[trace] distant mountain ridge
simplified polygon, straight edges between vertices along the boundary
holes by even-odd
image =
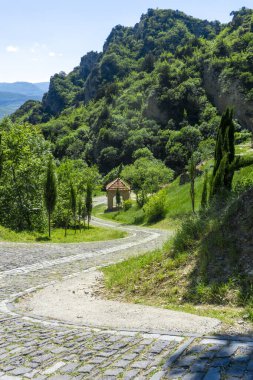
[[[25,102],[29,100],[41,100],[44,93],[48,90],[49,84],[48,82],[31,83],[27,82],[13,82],[15,83],[0,82],[0,118],[8,115],[14,112]]]

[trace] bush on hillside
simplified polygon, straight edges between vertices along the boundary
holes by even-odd
[[[130,199],[123,202],[123,210],[126,211],[128,211],[131,207],[132,209],[133,203],[134,202]]]
[[[166,200],[164,192],[160,192],[150,197],[147,203],[144,208],[145,216],[148,223],[153,223],[165,218],[166,214]]]

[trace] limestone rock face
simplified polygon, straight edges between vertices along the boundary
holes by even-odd
[[[233,107],[235,112],[235,116],[243,127],[252,131],[253,131],[253,101],[247,101],[245,94],[242,90],[237,80],[229,83],[227,81],[223,80],[222,76],[215,72],[213,68],[207,65],[204,69],[203,81],[204,87],[207,93],[214,105],[218,108],[219,112],[224,112],[228,106]]]

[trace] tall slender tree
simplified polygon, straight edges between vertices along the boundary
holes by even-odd
[[[74,226],[75,232],[76,234],[76,216],[77,206],[76,191],[72,183],[71,182],[70,189],[70,199],[72,214],[74,222]]]
[[[87,216],[88,230],[89,228],[91,218],[92,208],[92,187],[91,183],[89,183],[87,184],[86,197],[86,202],[85,200]]]
[[[119,210],[121,203],[121,197],[119,189],[117,187],[116,192],[116,203],[118,210]]]
[[[233,114],[233,110],[228,107],[226,111],[222,116],[216,139],[216,144],[214,158],[214,165],[211,182],[210,194],[210,198],[211,198],[222,190],[222,189],[231,190],[233,177],[234,173],[235,151],[234,131]]]
[[[51,238],[51,217],[56,205],[57,199],[57,184],[55,172],[52,158],[50,158],[48,162],[47,172],[46,177],[46,179],[44,187],[44,196],[45,204],[48,215],[48,230],[49,238]]]
[[[208,172],[209,171],[205,170],[204,180],[202,192],[201,203],[201,209],[204,210],[207,208],[208,200]]]
[[[192,210],[194,214],[195,212],[195,181],[197,174],[197,170],[196,168],[197,164],[197,160],[193,153],[189,161],[188,168],[188,169],[190,180],[190,194],[192,206]]]

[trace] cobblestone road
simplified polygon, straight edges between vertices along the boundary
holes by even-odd
[[[234,339],[181,336],[177,336],[170,332],[166,335],[124,331],[109,331],[69,325],[19,314],[18,308],[12,309],[11,301],[14,305],[17,297],[36,287],[42,287],[49,283],[74,275],[90,268],[122,260],[128,257],[160,246],[169,235],[164,232],[131,227],[127,238],[109,242],[61,245],[37,244],[19,244],[1,243],[0,248],[0,379],[60,379],[64,380],[73,379],[153,379],[197,379],[213,380],[220,379],[253,379],[253,339],[238,340]],[[101,223],[98,219],[94,223]],[[107,223],[116,228],[114,224]]]

